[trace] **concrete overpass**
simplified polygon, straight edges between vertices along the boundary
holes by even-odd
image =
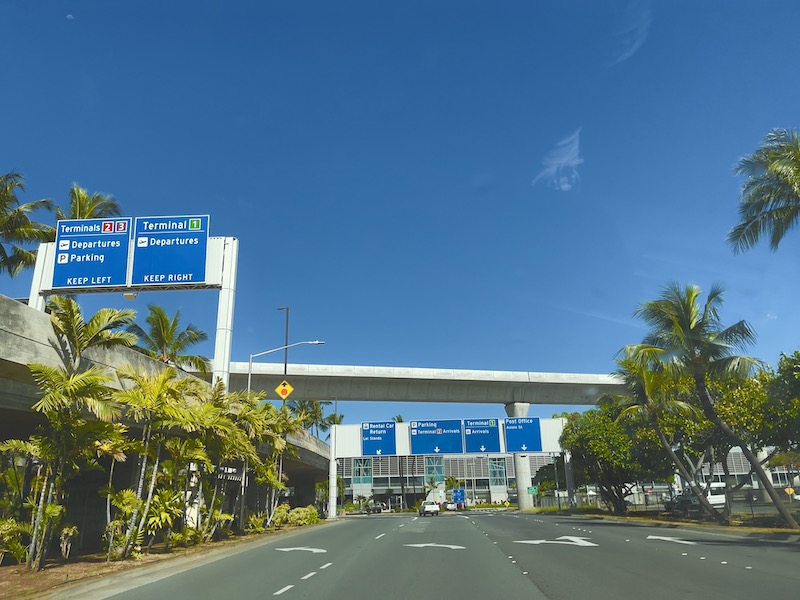
[[[252,389],[267,391],[267,399],[279,399],[274,390],[285,377],[294,389],[292,399],[388,402],[436,402],[504,404],[509,416],[526,416],[529,404],[592,405],[605,393],[621,393],[623,389],[618,380],[610,375],[362,366],[289,364],[286,377],[281,363],[252,363]],[[58,366],[60,361],[48,315],[14,300],[0,296],[0,439],[27,436],[42,417],[30,409],[40,395],[27,367],[30,362]],[[324,480],[329,461],[328,445],[307,435],[297,435],[288,440],[297,449],[296,458],[288,469],[305,488],[313,488],[313,483]],[[124,364],[151,371],[162,368],[161,364],[131,349],[119,348],[111,350],[94,350],[86,354],[88,361],[112,370]],[[229,389],[246,390],[249,362],[232,362],[230,366]]]
[[[285,377],[293,386],[292,398],[311,400],[326,400],[388,402],[440,402],[494,404],[540,404],[585,405],[595,404],[602,395],[608,393],[616,394],[625,391],[618,379],[610,375],[418,368],[329,365],[289,364],[284,378],[282,363],[253,363],[251,389],[267,391],[267,399],[278,399],[275,389]],[[249,362],[231,362],[229,386],[231,390],[246,390]]]

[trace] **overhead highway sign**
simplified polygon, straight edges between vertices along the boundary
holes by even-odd
[[[463,421],[464,427],[464,448],[466,453],[500,453],[499,421],[495,419],[467,419]]]
[[[209,231],[209,215],[204,215],[184,216],[136,217],[134,228],[133,272],[130,285],[156,285],[173,286],[183,284],[200,284],[205,282],[206,276],[205,270]]]
[[[388,422],[362,422],[361,434],[362,456],[375,456],[396,455],[396,433],[395,422],[390,421]]]
[[[540,423],[538,418],[519,417],[521,418],[506,418],[504,421],[506,452],[510,453],[531,452],[538,452],[542,451],[542,447]]]
[[[411,421],[410,426],[410,446],[412,455],[429,454],[463,454],[463,441],[462,436],[463,424],[461,420],[445,420],[443,421]]]
[[[131,217],[120,217],[103,219],[59,220],[56,227],[56,253],[53,267],[52,288],[70,289],[99,287],[124,286],[126,282],[131,224]]]

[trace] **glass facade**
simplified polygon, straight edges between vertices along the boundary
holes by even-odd
[[[372,484],[372,458],[355,458],[353,461],[353,484]]]

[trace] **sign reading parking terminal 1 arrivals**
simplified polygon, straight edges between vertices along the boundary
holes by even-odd
[[[442,421],[410,421],[410,446],[412,455],[433,454],[463,454],[462,425],[462,420],[446,420]]]
[[[464,448],[466,453],[500,453],[500,448],[499,426],[497,419],[466,419],[464,422]]]
[[[506,447],[506,452],[510,453],[531,452],[541,452],[542,448],[540,422],[538,418],[505,418],[504,423]]]
[[[136,217],[134,231],[133,267],[131,285],[159,285],[170,286],[184,284],[204,284],[209,231],[209,215],[204,215],[185,216]]]
[[[52,288],[80,288],[124,286],[126,282],[131,224],[131,217],[117,218],[70,220],[61,220],[56,223],[56,253],[53,270]]]
[[[396,455],[396,433],[395,422],[362,422],[361,435],[362,456],[371,456]]]

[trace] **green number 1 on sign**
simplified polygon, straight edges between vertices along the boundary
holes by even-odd
[[[190,219],[189,222],[189,229],[192,230],[199,230],[201,227],[201,223],[200,219]]]

